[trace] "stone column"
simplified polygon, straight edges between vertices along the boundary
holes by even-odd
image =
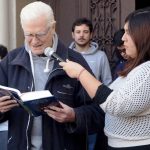
[[[0,44],[2,44],[8,48],[8,50],[10,50],[16,47],[16,0],[0,0],[0,20],[1,18],[0,23]]]
[[[2,44],[6,46],[7,48],[9,44],[9,28],[8,30],[9,25],[9,21],[8,8],[8,0],[0,0],[0,44]]]

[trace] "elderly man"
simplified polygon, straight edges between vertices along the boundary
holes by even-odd
[[[4,96],[0,97],[0,122],[7,120],[9,121],[8,138],[8,150],[80,150],[84,150],[87,146],[87,133],[96,131],[96,127],[103,126],[100,118],[103,117],[103,113],[97,104],[93,103],[84,90],[78,80],[69,78],[60,66],[58,60],[49,55],[51,50],[53,51],[64,60],[69,59],[77,62],[81,64],[90,71],[89,67],[81,55],[67,48],[59,41],[56,33],[55,32],[55,25],[56,23],[53,12],[50,6],[42,2],[33,2],[24,7],[21,11],[20,17],[21,19],[21,24],[25,38],[24,46],[11,51],[0,63],[0,84],[18,89],[22,92],[43,90],[46,89],[50,91],[60,102],[62,108],[54,106],[47,106],[42,110],[46,113],[38,117],[32,117],[23,109],[19,107],[15,100],[13,100],[8,96]],[[48,48],[49,51],[45,56],[44,51]]]

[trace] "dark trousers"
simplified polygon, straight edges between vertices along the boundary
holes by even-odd
[[[7,150],[7,140],[8,140],[7,136],[8,132],[6,131],[0,131],[0,150]]]
[[[93,150],[107,150],[108,145],[107,142],[107,138],[103,131],[99,131],[97,135],[97,137],[95,147]]]
[[[88,144],[88,150],[94,150],[96,142],[97,134],[96,133],[94,134],[88,135],[88,142],[89,146]]]

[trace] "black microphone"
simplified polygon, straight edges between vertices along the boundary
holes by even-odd
[[[57,61],[64,62],[64,60],[56,54],[56,53],[51,47],[47,47],[44,51],[44,54],[49,57],[51,57],[57,60]]]

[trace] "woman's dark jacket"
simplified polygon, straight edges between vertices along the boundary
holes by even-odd
[[[55,60],[53,70],[50,74],[47,82],[45,88],[49,90],[58,100],[74,108],[76,115],[76,122],[71,124],[72,123],[59,123],[50,118],[48,115],[42,115],[42,130],[43,150],[85,150],[87,146],[87,136],[88,132],[92,132],[97,131],[98,128],[103,128],[103,113],[97,104],[92,103],[91,99],[87,95],[78,80],[69,78],[59,65]],[[23,92],[31,91],[33,80],[30,61],[28,52],[23,47],[16,49],[12,51],[1,61],[0,66],[0,84],[6,86],[18,89]],[[8,142],[8,150],[30,150],[31,142],[31,134],[33,119],[30,115],[20,107],[17,107],[6,113],[2,117],[1,121],[7,120],[9,121]],[[87,64],[83,58],[80,54],[65,47],[59,42],[56,53],[64,60],[68,59],[79,63],[89,70],[90,70]]]

